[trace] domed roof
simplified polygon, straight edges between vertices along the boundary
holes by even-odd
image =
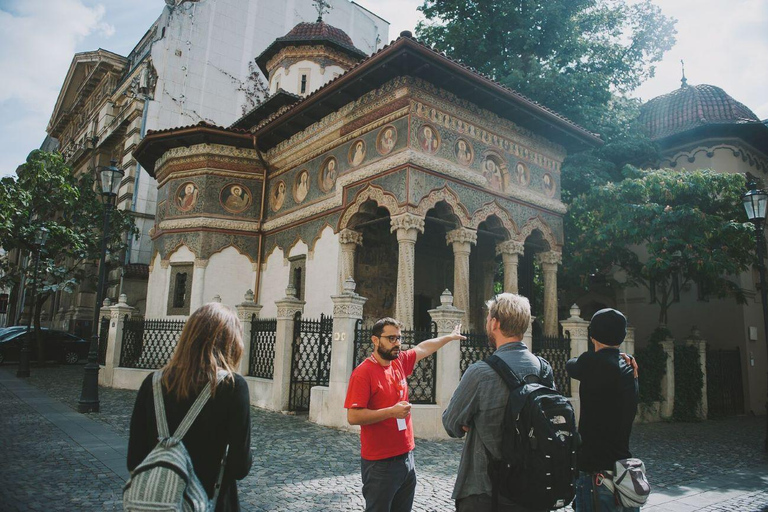
[[[736,125],[760,123],[759,118],[745,105],[735,100],[722,89],[711,85],[702,84],[693,86],[685,85],[670,93],[655,98],[642,105],[639,120],[652,140],[659,140],[704,126],[715,125]]]

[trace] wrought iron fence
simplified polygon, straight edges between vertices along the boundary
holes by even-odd
[[[706,378],[708,413],[708,418],[720,418],[744,413],[744,400],[741,373],[741,360],[739,348],[734,349],[706,350]]]
[[[570,337],[548,336],[541,335],[533,337],[532,348],[532,352],[548,361],[553,369],[554,377],[554,381],[557,388],[564,396],[571,396],[570,381],[565,368],[567,362],[570,358]]]
[[[331,348],[333,331],[333,319],[322,314],[319,320],[303,319],[298,312],[294,320],[294,333],[292,345],[291,374],[291,379],[289,391],[289,410],[300,412],[309,410],[310,394],[312,386],[328,386],[330,377]]]
[[[98,353],[98,363],[101,365],[106,365],[106,358],[108,338],[110,319],[109,317],[102,317],[100,324],[99,338]]]
[[[436,374],[437,370],[436,355],[432,355],[419,361],[414,368],[413,372],[408,379],[410,402],[414,404],[436,404]],[[371,326],[363,327],[362,321],[358,319],[355,330],[354,353],[354,366],[359,365],[367,356],[373,352],[373,344],[371,340]],[[422,341],[438,336],[436,324],[432,321],[431,330],[421,331],[401,331],[402,339],[401,350],[408,350]]]
[[[467,332],[462,334],[468,339],[460,341],[461,347],[460,372],[462,376],[470,365],[477,361],[483,360],[492,354],[496,350],[488,344],[488,339],[486,334],[480,333]]]
[[[124,324],[123,339],[120,362],[120,367],[143,369],[158,369],[165,365],[173,353],[185,322],[181,320],[138,319],[127,319]]]
[[[277,320],[273,318],[269,319],[262,319],[258,318],[254,315],[251,322],[251,330],[250,349],[248,371],[249,376],[269,379],[273,379],[274,368],[275,348]]]

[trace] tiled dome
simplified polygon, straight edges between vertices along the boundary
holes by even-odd
[[[704,84],[692,86],[686,85],[668,94],[654,98],[643,105],[639,119],[652,141],[662,139],[707,125],[733,125],[759,123],[758,117],[745,105],[735,100],[719,87]]]
[[[296,40],[308,41],[313,40],[319,40],[328,41],[357,50],[348,34],[342,30],[332,26],[322,21],[317,22],[303,22],[298,24],[284,36],[278,39],[278,41],[289,40],[293,41]]]

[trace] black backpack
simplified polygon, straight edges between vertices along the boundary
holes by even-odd
[[[493,355],[484,361],[501,376],[510,391],[502,425],[501,460],[490,460],[488,471],[493,485],[493,510],[497,508],[499,494],[514,503],[535,510],[548,510],[566,507],[575,497],[574,480],[577,475],[576,454],[580,439],[577,430],[574,410],[566,398],[554,389],[541,383],[549,365],[540,357],[541,370],[539,376],[532,377],[540,382],[532,383],[520,378],[499,356]]]

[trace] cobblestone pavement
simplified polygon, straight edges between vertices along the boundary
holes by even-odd
[[[359,472],[359,439],[356,434],[320,427],[300,417],[275,413],[253,408],[252,412],[254,465],[249,476],[238,485],[244,511],[362,511],[361,486]],[[34,417],[22,403],[3,392],[0,396],[0,448],[4,451],[0,464],[0,503],[7,503],[5,497],[15,493],[33,500],[39,489],[55,489],[59,496],[80,500],[78,507],[54,506],[43,510],[110,510],[121,487],[120,478],[84,457],[77,446],[54,432],[55,428]],[[768,460],[763,449],[765,418],[741,417],[700,423],[661,423],[635,426],[631,449],[645,461],[652,484],[658,492],[673,495],[683,489],[697,489],[697,482],[716,481],[720,475],[756,473],[768,476]],[[462,441],[428,441],[417,439],[416,457],[418,484],[414,512],[439,512],[453,510],[450,498],[462,446]],[[75,409],[82,383],[82,366],[33,369],[29,382],[57,400]],[[697,507],[656,505],[652,510],[768,511],[768,491],[759,487],[742,489],[736,484],[737,489],[721,499],[713,498]],[[100,387],[101,413],[88,415],[126,438],[135,392]],[[36,510],[30,506],[17,510]]]

